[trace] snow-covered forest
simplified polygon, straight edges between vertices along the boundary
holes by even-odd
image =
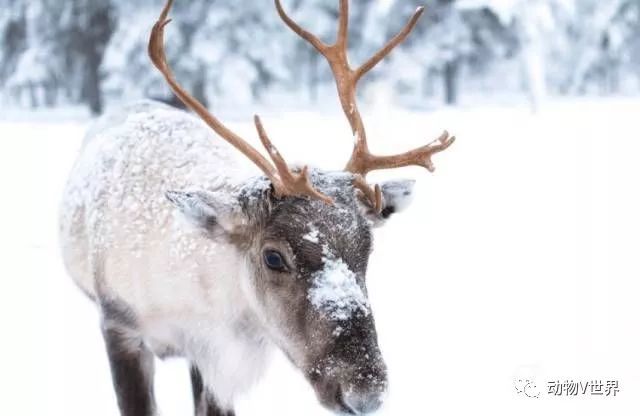
[[[355,2],[351,15],[351,59],[357,62],[371,53],[400,28],[418,5],[426,4],[427,10],[412,36],[370,76],[361,93],[366,101],[385,100],[413,108],[478,101],[479,97],[519,96],[535,106],[546,97],[562,95],[636,95],[640,90],[640,0],[369,0]],[[161,6],[161,0],[66,0],[0,0],[0,103],[4,106],[27,108],[82,104],[99,114],[105,105],[144,96],[172,99],[159,74],[152,69],[145,51],[148,34]],[[180,80],[203,102],[233,105],[281,102],[316,104],[332,82],[331,73],[319,55],[282,25],[271,0],[190,0],[177,3],[167,38],[169,56]],[[289,0],[284,4],[299,21],[328,40],[335,34],[336,0]]]

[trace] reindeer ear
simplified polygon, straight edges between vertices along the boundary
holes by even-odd
[[[414,180],[395,180],[385,182],[380,185],[382,196],[383,205],[380,214],[372,211],[369,200],[361,202],[367,205],[366,214],[369,219],[377,226],[382,225],[391,215],[402,211],[407,208],[412,201],[413,197],[413,189],[415,182]]]
[[[236,234],[246,227],[248,222],[237,199],[229,195],[216,192],[200,191],[168,191],[165,195],[168,200],[176,207],[180,215],[192,225],[211,231],[222,230],[228,233]]]

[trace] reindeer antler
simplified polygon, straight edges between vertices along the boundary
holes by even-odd
[[[414,165],[424,167],[431,171],[435,170],[430,156],[446,149],[455,141],[455,137],[450,137],[446,131],[436,140],[424,146],[397,155],[383,156],[374,155],[369,150],[363,121],[357,106],[356,97],[356,91],[358,82],[366,73],[372,69],[399,44],[404,41],[413,29],[425,8],[419,7],[404,27],[376,53],[355,70],[349,65],[347,53],[348,37],[349,0],[340,0],[340,6],[337,39],[335,43],[330,45],[324,43],[317,37],[303,28],[287,15],[282,6],[280,0],[275,0],[276,9],[284,22],[289,27],[297,34],[308,42],[321,54],[325,57],[329,64],[335,79],[341,106],[354,134],[354,149],[345,169],[357,175],[357,180],[353,183],[358,189],[363,190],[364,179],[369,172],[374,170],[395,168]],[[371,190],[362,192],[371,200],[372,205],[378,212],[381,208],[380,199],[375,197],[380,191]]]
[[[167,62],[164,47],[164,28],[172,20],[167,17],[174,1],[168,0],[164,7],[158,20],[153,27],[148,46],[148,53],[154,65],[158,68],[173,91],[182,102],[195,113],[219,135],[237,149],[259,167],[270,180],[277,196],[281,197],[287,195],[302,195],[321,200],[327,203],[333,203],[332,199],[316,190],[311,183],[308,176],[308,170],[306,166],[298,173],[291,170],[280,153],[267,136],[258,116],[254,120],[261,140],[273,162],[273,164],[247,142],[224,125],[213,115],[196,99],[180,86],[176,80]]]

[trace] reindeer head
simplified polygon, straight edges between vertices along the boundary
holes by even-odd
[[[149,44],[149,55],[176,95],[217,133],[251,160],[264,172],[265,177],[248,182],[231,198],[211,192],[169,192],[166,196],[191,219],[213,233],[222,233],[241,247],[247,258],[247,272],[240,282],[249,301],[271,338],[310,381],[323,405],[336,412],[359,414],[372,412],[380,406],[387,383],[386,368],[378,346],[374,320],[366,289],[365,278],[372,242],[372,228],[405,207],[412,193],[413,181],[394,181],[370,187],[364,179],[369,171],[415,165],[433,170],[431,156],[449,147],[455,141],[446,132],[435,141],[416,149],[394,156],[377,156],[369,151],[363,122],[356,103],[357,82],[410,33],[423,11],[420,7],[401,31],[360,67],[352,69],[347,60],[348,0],[340,0],[339,28],[336,42],[329,46],[302,28],[285,13],[279,0],[275,0],[277,11],[283,20],[293,31],[313,45],[327,60],[335,77],[341,105],[352,129],[355,140],[354,150],[343,172],[291,168],[271,141],[257,115],[254,120],[260,138],[271,161],[224,125],[177,83],[166,61],[163,46],[163,35],[173,0],[169,0],[153,30]]]

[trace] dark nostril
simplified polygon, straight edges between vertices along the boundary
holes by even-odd
[[[365,392],[347,390],[341,392],[341,397],[342,401],[347,408],[351,410],[353,414],[366,414],[374,412],[381,407],[383,394],[378,391],[363,391]]]

